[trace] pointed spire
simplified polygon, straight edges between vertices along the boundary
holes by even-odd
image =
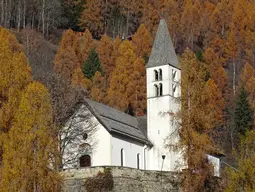
[[[154,42],[151,54],[148,62],[146,66],[146,68],[155,67],[169,64],[177,68],[180,68],[178,61],[177,55],[176,55],[170,35],[168,29],[166,22],[164,19],[161,19],[159,25]]]

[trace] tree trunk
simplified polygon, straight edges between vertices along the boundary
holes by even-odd
[[[4,0],[1,0],[1,25],[4,25]]]
[[[45,0],[43,0],[42,7],[42,31],[44,37],[45,35]]]
[[[232,81],[233,85],[233,91],[235,97],[236,91],[236,84],[235,86],[236,78],[236,63],[237,62],[233,61],[233,83]]]
[[[26,26],[26,0],[24,0],[23,11],[23,30]]]
[[[18,9],[18,16],[17,25],[18,31],[20,31],[21,17],[21,4],[20,0],[19,0]]]

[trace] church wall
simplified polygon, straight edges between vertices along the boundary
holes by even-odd
[[[79,158],[83,155],[89,155],[91,158],[91,166],[111,165],[111,136],[107,130],[103,127],[89,110],[86,106],[82,105],[74,116],[68,122],[66,126],[63,130],[69,130],[63,132],[61,136],[63,142],[65,138],[71,137],[69,141],[65,148],[63,156],[63,162],[69,162],[64,164],[63,169],[72,168],[76,168],[80,167]],[[88,137],[85,141],[83,137],[84,133],[88,133]]]
[[[97,141],[96,147],[93,149],[92,154],[92,166],[99,166],[106,165],[110,165],[112,164],[111,153],[111,136],[107,130],[100,124],[99,123],[97,132],[95,133],[95,137]]]
[[[115,166],[121,166],[121,151],[123,148],[124,160],[124,167],[138,168],[137,167],[137,156],[139,153],[139,167],[140,169],[144,169],[144,145],[131,139],[125,137],[113,135],[111,140],[112,146],[112,165]]]

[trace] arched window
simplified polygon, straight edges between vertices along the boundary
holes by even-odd
[[[162,96],[163,94],[163,86],[161,82],[159,85],[159,96]]]
[[[173,88],[172,86],[173,92],[173,96],[176,96],[177,88],[176,84],[173,84]]]
[[[172,78],[175,82],[177,79],[177,71],[176,70],[172,70]]]
[[[79,158],[80,167],[90,167],[91,165],[91,157],[88,155],[84,155]]]
[[[124,166],[124,149],[122,147],[121,152],[121,166]]]
[[[158,75],[158,71],[156,70],[154,70],[154,80],[157,81],[158,81],[159,77]]]
[[[137,157],[137,169],[140,169],[140,154],[138,152]]]
[[[154,87],[155,97],[158,97],[159,95],[159,90],[158,85],[155,84]]]
[[[162,80],[162,69],[159,69],[159,80]]]

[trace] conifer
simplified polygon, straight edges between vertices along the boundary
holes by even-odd
[[[253,122],[252,121],[253,113],[248,101],[248,95],[243,86],[240,91],[240,93],[237,98],[236,104],[235,115],[235,127],[238,132],[243,135],[244,135],[246,131],[250,130]]]
[[[85,77],[91,80],[94,75],[98,70],[101,74],[103,72],[102,69],[100,60],[98,55],[95,49],[91,49],[90,53],[89,54],[88,58],[83,65],[82,71],[83,71]]]

